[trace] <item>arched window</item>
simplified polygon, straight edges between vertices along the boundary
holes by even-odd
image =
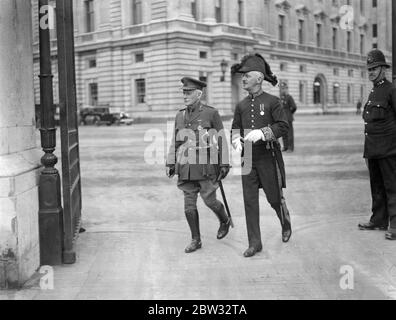
[[[340,102],[340,87],[339,83],[334,83],[333,88],[333,100],[334,104],[339,104]]]
[[[316,78],[314,82],[313,88],[314,92],[313,91],[314,104],[320,104],[321,102],[321,88],[322,84],[320,78]]]

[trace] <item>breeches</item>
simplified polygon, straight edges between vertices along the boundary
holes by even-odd
[[[183,191],[184,195],[184,208],[186,212],[197,210],[197,204],[198,194],[200,194],[204,202],[208,207],[214,211],[218,211],[222,206],[221,202],[217,200],[216,196],[216,192],[219,187],[218,183],[211,180],[200,180],[198,181],[178,181],[178,188]]]

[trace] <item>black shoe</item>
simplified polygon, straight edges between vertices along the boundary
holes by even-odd
[[[202,246],[201,240],[197,240],[193,239],[191,243],[185,248],[185,253],[191,253],[201,248]]]
[[[290,229],[283,231],[282,232],[282,241],[285,243],[287,243],[290,239],[292,232],[291,227]]]
[[[395,233],[388,231],[387,233],[386,231],[385,238],[388,240],[396,240],[396,233]]]
[[[361,230],[377,230],[386,231],[388,228],[388,226],[384,225],[377,225],[371,222],[367,222],[369,223],[360,223],[358,224],[358,228]]]
[[[223,223],[220,224],[220,227],[218,231],[217,238],[218,240],[222,239],[228,234],[231,223],[231,219],[229,218],[227,222]]]
[[[243,255],[245,256],[243,257],[250,257],[254,256],[257,252],[261,252],[262,251],[262,247],[261,245],[257,247],[250,247],[245,251]]]

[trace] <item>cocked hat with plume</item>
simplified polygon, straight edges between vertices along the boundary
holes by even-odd
[[[269,82],[274,86],[278,83],[277,77],[273,74],[269,65],[263,57],[260,54],[256,53],[255,54],[251,54],[244,56],[239,64],[235,64],[231,67],[231,71],[233,74],[238,73],[245,73],[253,71],[257,71],[263,73],[265,80]]]

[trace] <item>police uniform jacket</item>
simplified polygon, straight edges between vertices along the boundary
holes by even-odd
[[[297,108],[297,107],[294,100],[291,95],[287,94],[283,95],[281,95],[281,103],[285,111],[288,121],[290,122],[294,121],[294,116],[292,115],[296,112]]]
[[[232,125],[232,134],[234,135],[236,130],[243,138],[250,130],[261,129],[267,127],[271,128],[276,139],[280,138],[288,132],[289,127],[287,117],[278,97],[263,92],[257,96],[250,95],[237,104]],[[271,152],[268,148],[268,142],[261,140],[255,143],[254,142],[252,149],[253,163],[267,160],[271,160],[272,156]],[[279,168],[281,172],[283,183],[283,187],[286,187],[285,170],[282,154],[277,140],[275,144],[275,153]]]
[[[175,173],[179,176],[179,180],[188,181],[196,181],[217,178],[219,166],[229,166],[228,150],[227,143],[224,133],[224,129],[222,121],[218,112],[215,108],[206,105],[199,103],[192,107],[191,111],[187,108],[183,108],[177,113],[175,121],[174,133],[170,150],[167,159],[167,165],[176,164]]]
[[[375,85],[370,94],[367,102],[364,108],[363,117],[365,124],[365,134],[364,157],[368,159],[379,159],[389,157],[396,156],[396,89],[392,84],[392,83],[385,79]]]

